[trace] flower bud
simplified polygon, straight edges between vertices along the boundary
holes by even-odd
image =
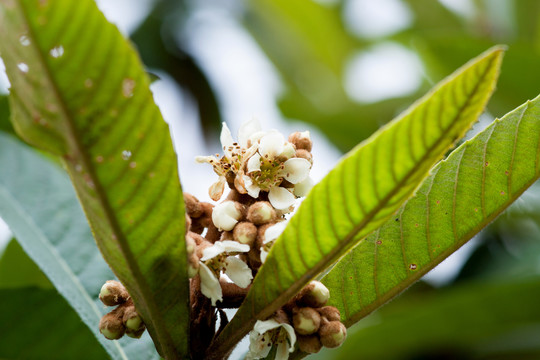
[[[316,309],[322,317],[329,321],[340,321],[340,313],[338,309],[332,306],[326,306]]]
[[[303,149],[309,151],[311,151],[312,147],[312,142],[310,138],[310,134],[308,130],[303,132],[296,132],[291,134],[288,139],[291,143],[295,145],[296,149]]]
[[[188,193],[184,193],[183,195],[186,208],[186,212],[189,216],[193,218],[197,218],[203,215],[203,210],[199,201],[196,197]]]
[[[138,330],[142,327],[144,327],[144,324],[142,319],[136,310],[134,305],[130,305],[125,308],[123,318],[122,320],[126,328],[126,329],[133,330]]]
[[[125,327],[123,323],[123,311],[116,311],[119,309],[116,309],[111,312],[103,316],[100,321],[99,326],[100,331],[107,339],[112,340],[120,339],[124,335],[125,331]]]
[[[188,271],[187,269],[188,276],[190,279],[195,277],[198,273],[199,269],[199,262],[195,263],[197,264],[195,265],[190,262],[189,264],[188,262]]]
[[[232,230],[236,224],[242,217],[242,205],[239,203],[231,201],[226,201],[215,206],[212,213],[212,220],[214,224],[218,229],[228,231]]]
[[[304,149],[298,149],[297,151],[296,149],[295,157],[300,158],[302,158],[309,161],[312,165],[313,163],[313,158],[312,154],[308,151]]]
[[[251,248],[257,236],[257,227],[253,223],[249,222],[239,222],[233,230],[233,236],[234,240],[243,244],[248,244]]]
[[[188,256],[192,255],[195,251],[197,246],[196,242],[194,238],[191,234],[193,233],[189,232],[186,236],[185,238],[186,244],[186,251]]]
[[[304,307],[302,308],[297,308],[293,309],[293,325],[297,333],[301,335],[310,335],[315,333],[319,330],[321,318],[318,312],[312,308],[308,307]]]
[[[143,323],[143,325],[141,329],[135,330],[126,329],[125,334],[126,335],[132,338],[139,339],[143,334],[146,329],[146,328]]]
[[[339,347],[344,341],[346,339],[347,331],[346,327],[342,323],[338,321],[331,321],[322,325],[319,330],[319,335],[322,345],[326,347],[331,348]]]
[[[269,202],[265,201],[258,201],[250,206],[247,213],[247,220],[251,222],[256,225],[262,225],[274,221],[276,218],[276,211]]]
[[[322,344],[317,334],[312,334],[314,335],[298,335],[297,338],[297,343],[300,350],[306,353],[313,354],[313,353],[317,353],[321,350],[322,346]]]
[[[307,286],[303,288],[299,295],[298,304],[315,308],[321,307],[325,305],[329,299],[330,295],[329,291],[321,282],[317,281],[311,281]]]
[[[287,314],[284,310],[280,309],[276,311],[277,312],[273,315],[272,319],[276,321],[281,324],[290,324],[289,318]]]
[[[125,288],[119,281],[109,280],[103,285],[100,291],[99,298],[105,305],[110,306],[114,306],[125,302],[129,298],[129,294]]]
[[[192,223],[191,217],[186,213],[185,216],[185,229],[186,233],[190,230]]]

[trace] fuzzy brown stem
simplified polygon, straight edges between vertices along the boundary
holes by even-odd
[[[237,308],[241,305],[248,293],[250,286],[246,288],[242,288],[233,283],[230,283],[223,279],[220,279],[220,284],[222,289],[223,297],[223,301],[217,302],[216,306],[219,308]]]

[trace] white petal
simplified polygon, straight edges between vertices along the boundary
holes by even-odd
[[[277,345],[277,349],[276,354],[274,359],[277,360],[288,360],[289,356],[289,344],[284,342],[282,342]]]
[[[272,187],[269,192],[268,198],[271,203],[276,209],[281,210],[286,210],[295,203],[296,198],[291,192],[284,188],[280,187]]]
[[[260,192],[260,188],[257,185],[253,184],[252,179],[248,176],[244,176],[244,181],[245,187],[247,191],[248,195],[249,195],[254,198],[256,198],[258,197]]]
[[[294,329],[291,325],[287,324],[281,324],[283,328],[287,333],[287,335],[289,342],[289,352],[293,352],[295,347],[296,337]]]
[[[203,250],[203,257],[199,260],[204,261],[209,260],[221,254],[225,253],[248,252],[250,249],[249,245],[239,243],[235,241],[229,240],[222,241],[217,241],[211,246]]]
[[[261,247],[260,258],[262,263],[265,263],[267,257],[269,253],[270,252],[268,252]]]
[[[234,202],[230,201],[226,201],[217,205],[213,209],[212,216],[212,220],[215,226],[222,230],[228,231],[232,230],[238,221],[241,217],[241,213],[235,206]]]
[[[284,149],[282,153],[281,152],[280,157],[284,157],[284,158],[288,159],[295,155],[296,150],[293,144],[289,142],[287,142],[284,147]]]
[[[260,334],[253,329],[249,334],[250,343],[249,350],[246,356],[246,360],[263,359],[267,357],[272,347],[267,346],[267,344],[270,340],[268,336],[264,336],[263,334]]]
[[[308,160],[301,158],[292,158],[284,162],[284,168],[280,172],[281,176],[284,176],[286,180],[292,183],[292,184],[296,184],[304,180],[308,177],[311,166],[311,164]]]
[[[282,134],[276,131],[271,131],[266,134],[260,139],[259,148],[259,152],[264,158],[273,159],[278,156],[283,152],[285,140]]]
[[[224,153],[230,160],[232,152],[229,149],[229,147],[233,146],[234,141],[231,133],[225,122],[223,122],[222,125],[222,130],[220,136],[220,140],[222,147],[224,149]]]
[[[249,147],[248,146],[248,141],[252,135],[256,133],[261,131],[261,127],[259,122],[255,119],[246,122],[242,124],[239,130],[238,137],[238,141],[241,146],[245,148]]]
[[[225,272],[233,282],[237,285],[242,288],[246,288],[250,285],[253,278],[251,270],[246,263],[238,258],[233,256],[229,256],[226,260],[226,270]]]
[[[199,272],[201,280],[201,291],[206,297],[210,298],[213,306],[215,306],[217,301],[222,301],[222,290],[219,281],[211,270],[205,264],[201,262],[199,268]]]
[[[307,195],[314,185],[314,181],[311,177],[307,177],[306,179],[301,182],[297,183],[294,187],[294,194],[298,197],[303,197]]]
[[[257,153],[254,154],[254,155],[250,157],[247,163],[247,172],[248,174],[255,171],[260,171],[261,160],[261,156]]]
[[[282,234],[284,230],[288,223],[287,221],[283,221],[275,224],[269,227],[265,230],[263,244],[265,244],[275,240]]]
[[[253,145],[257,145],[257,149],[258,147],[257,142],[268,132],[262,131],[257,131],[250,136],[248,142],[248,146],[249,144]]]
[[[274,320],[270,319],[272,320],[263,320],[265,321],[258,320],[254,326],[253,330],[259,334],[263,334],[269,331],[270,330],[277,328],[283,325]]]

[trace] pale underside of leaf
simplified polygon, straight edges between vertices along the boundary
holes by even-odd
[[[188,286],[185,246],[182,240],[185,231],[183,202],[170,135],[149,90],[149,81],[135,52],[114,26],[108,23],[91,0],[66,1],[1,0],[0,5],[0,28],[3,34],[0,49],[11,84],[10,98],[14,124],[18,133],[29,142],[63,157],[100,249],[111,268],[128,289],[162,355],[168,358],[178,358],[187,355],[188,327]]]
[[[502,56],[502,48],[494,48],[463,67],[415,104],[406,112],[383,128],[347,155],[329,175],[312,190],[272,249],[264,265],[259,272],[242,307],[220,336],[210,351],[214,353],[227,352],[252,326],[255,321],[269,316],[302,288],[301,287],[337,260],[362,239],[383,224],[413,192],[427,175],[429,170],[464,133],[480,115],[495,86]]]

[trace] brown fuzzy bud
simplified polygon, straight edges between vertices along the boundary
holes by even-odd
[[[317,334],[312,334],[314,335],[298,335],[297,338],[297,343],[300,350],[306,353],[311,353],[309,354],[317,353],[321,350],[322,346],[322,344]]]
[[[200,224],[206,228],[209,227],[210,224],[212,224],[212,214],[214,206],[210,203],[206,202],[200,202],[200,205],[203,212],[201,216],[200,217]]]
[[[124,335],[125,331],[125,327],[123,321],[123,307],[120,307],[107,314],[102,317],[99,324],[99,330],[107,339],[111,340],[115,340],[120,338]]]
[[[135,330],[126,329],[125,334],[126,335],[132,338],[139,339],[143,334],[146,329],[147,328],[143,325],[141,329]]]
[[[308,160],[312,165],[313,163],[313,158],[312,154],[308,151],[304,149],[298,149],[297,151],[296,149],[295,157],[300,158],[301,158]]]
[[[329,321],[340,321],[340,313],[338,309],[332,306],[326,306],[316,309],[322,317]]]
[[[291,143],[295,145],[296,149],[303,149],[309,151],[311,151],[312,147],[312,140],[311,142],[309,131],[306,131],[302,132],[296,132],[291,134],[288,139]]]
[[[133,330],[133,331],[141,329],[144,325],[142,318],[140,316],[136,310],[134,305],[130,305],[125,307],[123,318],[122,320],[126,328],[126,329]]]
[[[322,307],[326,304],[329,299],[330,295],[329,291],[321,282],[317,281],[311,281],[307,286],[303,288],[299,294],[297,303],[300,305],[316,308]]]
[[[109,280],[103,285],[100,291],[99,298],[105,305],[110,306],[114,306],[125,302],[129,298],[129,294],[125,288],[119,281]]]
[[[203,215],[203,209],[201,206],[201,204],[198,199],[194,196],[188,193],[184,193],[183,195],[186,208],[186,213],[192,218],[197,218]]]
[[[231,231],[223,231],[220,236],[220,241],[230,240],[234,240],[233,232]],[[235,227],[236,229],[236,226]]]
[[[276,311],[277,312],[273,315],[272,319],[281,324],[290,324],[290,322],[289,318],[287,314],[284,310],[280,309]]]
[[[319,314],[315,309],[308,307],[301,308],[297,308],[293,309],[293,325],[297,333],[301,335],[310,335],[316,333],[319,329],[321,321],[321,318]]]
[[[190,230],[192,223],[191,217],[187,214],[185,214],[185,231],[186,233]]]
[[[249,222],[239,222],[235,227],[232,232],[234,240],[243,244],[247,244],[251,247],[254,243],[257,236],[257,227],[253,223]]]
[[[266,201],[259,201],[250,206],[247,212],[247,220],[251,222],[256,225],[262,225],[274,221],[276,218],[276,211],[270,203]]]
[[[255,244],[256,247],[259,248],[263,246],[264,245],[263,243],[265,239],[265,233],[267,229],[271,226],[275,224],[276,223],[270,223],[258,227],[256,243]]]
[[[196,255],[199,259],[203,257],[203,253],[204,249],[205,249],[212,246],[214,244],[210,242],[205,240],[206,241],[202,242],[198,245],[195,253]]]
[[[194,233],[190,232],[189,231],[185,238],[186,244],[186,250],[188,257],[192,255],[195,251],[197,246],[196,242],[193,236],[191,235]]]
[[[330,321],[322,325],[319,330],[319,335],[322,345],[329,348],[333,348],[338,347],[345,341],[347,333],[347,329],[341,322],[337,321]]]

